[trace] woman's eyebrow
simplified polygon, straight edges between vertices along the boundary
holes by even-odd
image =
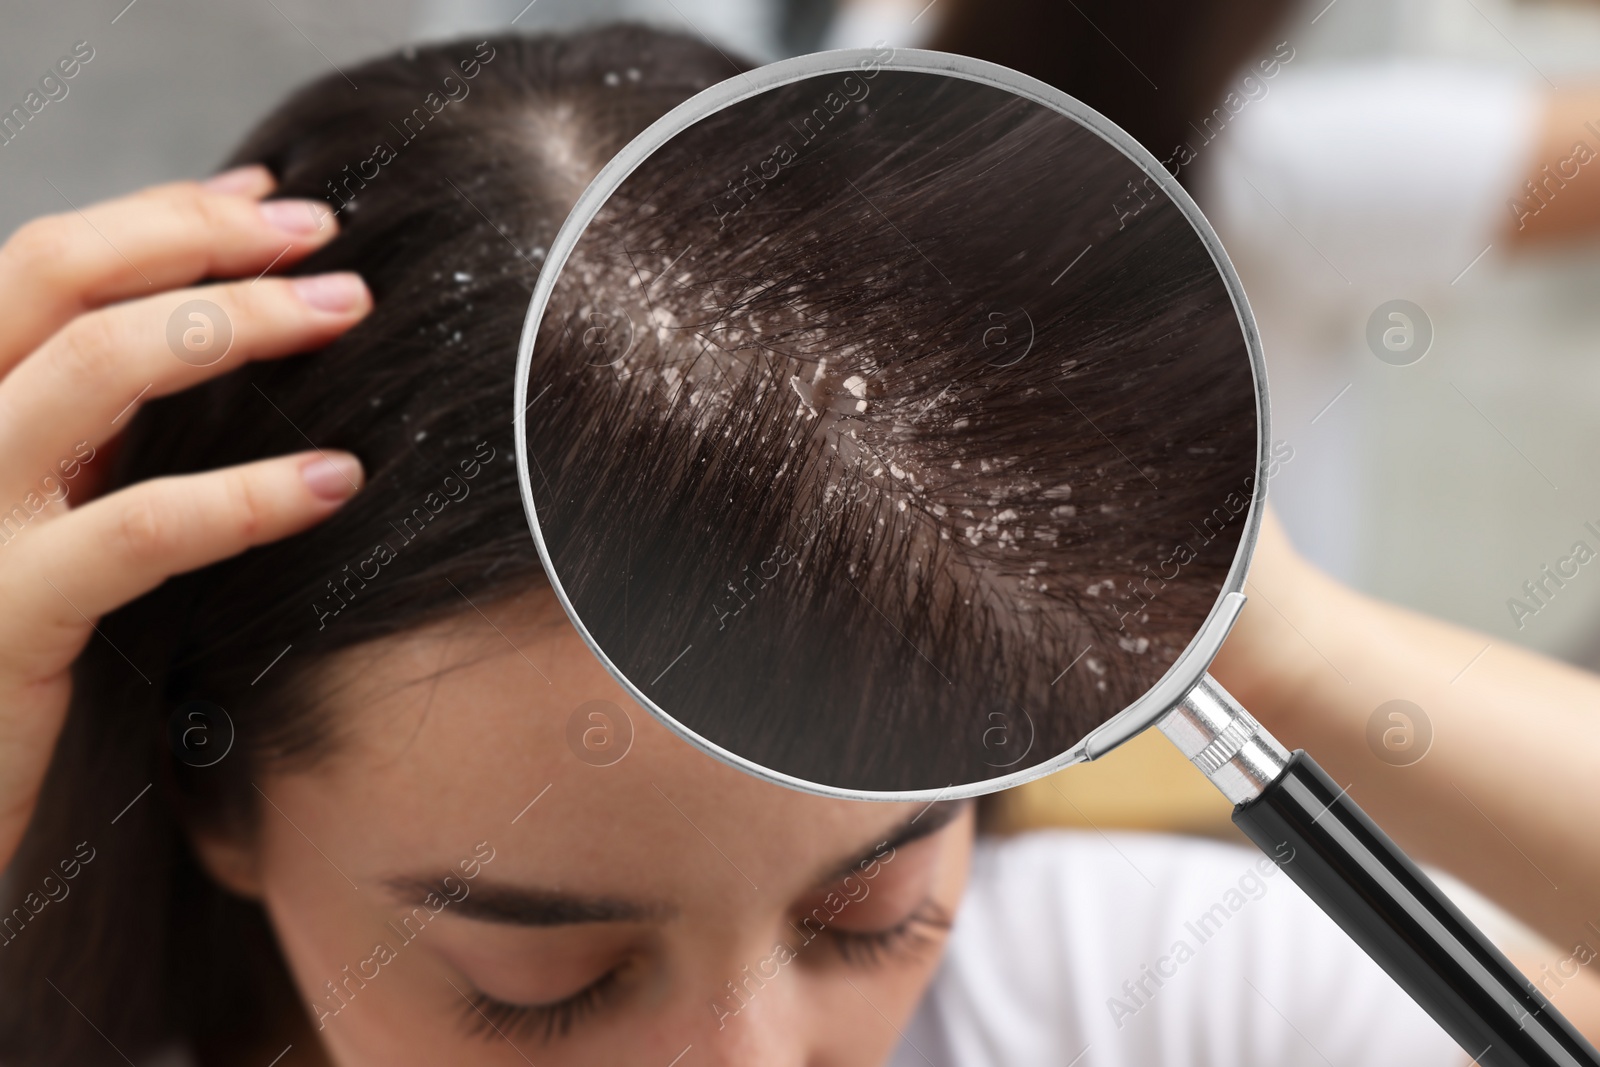
[[[822,876],[817,884],[826,885],[860,870],[873,861],[882,862],[883,851],[899,848],[936,833],[960,816],[971,805],[972,799],[962,799],[931,802],[912,814],[889,831],[887,835]]]
[[[458,917],[483,922],[530,927],[549,927],[582,924],[661,921],[675,916],[677,909],[664,903],[599,896],[588,896],[539,888],[480,883],[459,899],[444,890],[439,879],[420,876],[402,876],[383,880],[384,887],[403,902],[421,906],[430,897],[447,900],[447,912]],[[898,824],[876,843],[868,846],[821,877],[817,884],[828,884],[861,869],[875,860],[882,862],[884,850],[902,847],[942,830],[968,807],[970,799],[931,802]]]
[[[439,880],[412,876],[404,876],[385,880],[384,885],[394,895],[407,903],[421,904],[430,896],[447,901],[446,912],[458,917],[483,922],[530,927],[548,927],[581,924],[660,921],[676,915],[676,909],[663,903],[598,896],[588,896],[539,888],[483,883],[472,886],[466,896],[458,898],[441,890]]]

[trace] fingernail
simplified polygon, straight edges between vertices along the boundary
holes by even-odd
[[[340,272],[296,279],[292,284],[297,296],[308,306],[325,312],[342,313],[351,311],[364,304],[368,298],[367,288],[359,275],[349,272]]]
[[[271,176],[267,168],[259,164],[249,164],[216,174],[203,182],[203,187],[214,192],[229,194],[237,194],[248,193],[271,184]]]
[[[301,475],[306,485],[315,496],[328,501],[343,501],[354,495],[364,483],[364,476],[360,462],[356,457],[347,453],[328,453],[309,460],[301,466]]]
[[[317,232],[327,226],[332,213],[327,206],[317,201],[292,199],[263,201],[259,206],[262,215],[269,224],[284,232],[301,235]]]

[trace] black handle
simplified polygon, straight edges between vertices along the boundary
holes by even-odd
[[[1251,838],[1483,1067],[1600,1067],[1600,1053],[1587,1041],[1303,750],[1296,750],[1284,772],[1261,795],[1234,808],[1233,822]]]

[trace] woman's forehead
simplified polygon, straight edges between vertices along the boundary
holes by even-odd
[[[303,817],[359,856],[367,871],[420,869],[435,859],[447,869],[463,846],[482,840],[508,843],[500,876],[518,872],[605,889],[613,875],[631,877],[648,868],[653,882],[692,892],[703,886],[792,882],[796,871],[820,872],[897,833],[929,805],[872,803],[821,797],[776,786],[723,764],[687,743],[632,703],[561,614],[546,589],[340,654],[322,681],[323,713],[342,719],[336,754],[309,771],[291,773],[268,787],[275,803],[296,811],[295,822],[327,849]],[[602,728],[628,731],[628,748],[613,762],[597,761],[573,741],[572,720],[599,705],[620,718]]]

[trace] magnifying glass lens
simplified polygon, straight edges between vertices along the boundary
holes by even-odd
[[[1204,671],[1182,660],[1238,580],[1257,490],[1260,403],[1249,336],[1231,272],[1195,208],[1147,154],[1093,112],[1011,72],[901,69],[815,56],[821,71],[769,68],[702,94],[646,132],[591,185],[552,251],[524,340],[521,426],[528,505],[551,574],[576,624],[636,697],[696,743],[770,778],[856,796],[972,792],[1045,769],[1176,670]]]

